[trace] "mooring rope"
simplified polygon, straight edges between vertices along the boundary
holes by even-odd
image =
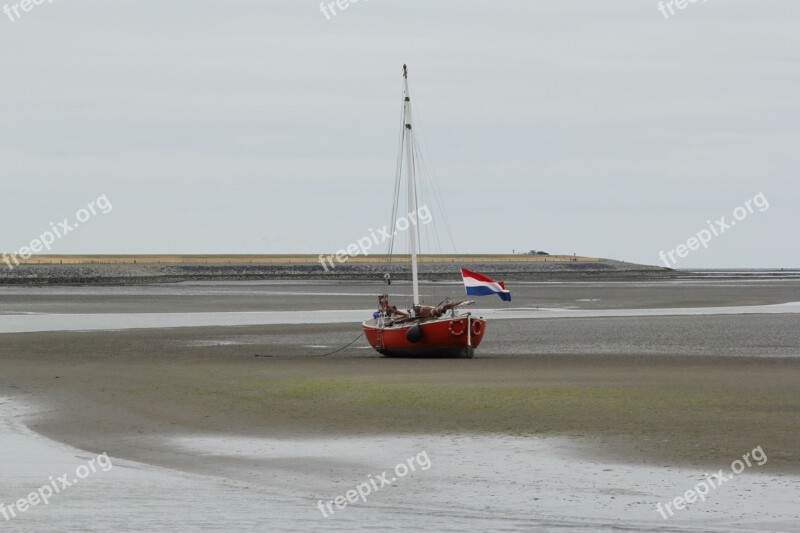
[[[322,357],[332,355],[347,348],[353,344],[357,341],[364,335],[363,330],[354,340],[347,344],[331,352],[329,352],[324,354],[320,354],[309,356],[312,357]]]
[[[321,354],[310,355],[305,357],[323,357],[335,354],[347,348],[352,345],[362,337],[365,334],[362,332],[352,341],[345,345],[333,351],[327,353]],[[280,357],[282,356],[270,355],[254,354],[254,357]]]

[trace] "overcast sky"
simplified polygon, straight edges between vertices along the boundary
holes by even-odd
[[[800,3],[790,0],[711,0],[689,4],[666,19],[655,0],[583,1],[361,0],[327,19],[318,0],[46,1],[27,10],[0,14],[0,208],[4,216],[0,249],[13,252],[103,194],[114,205],[111,213],[95,216],[53,244],[53,253],[333,253],[389,222],[396,156],[403,62],[409,65],[413,95],[458,253],[498,253],[535,249],[659,264],[659,252],[672,250],[724,215],[731,222],[735,209],[762,192],[770,208],[753,212],[677,263],[677,267],[800,267],[800,184]]]

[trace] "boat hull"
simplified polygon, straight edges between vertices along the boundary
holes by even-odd
[[[457,317],[390,325],[385,325],[381,319],[374,319],[363,322],[363,328],[366,339],[377,352],[387,357],[449,357],[472,358],[476,349],[482,341],[485,333],[486,321],[480,318],[468,317]],[[408,331],[417,326],[421,329],[421,336],[414,342],[408,338]]]

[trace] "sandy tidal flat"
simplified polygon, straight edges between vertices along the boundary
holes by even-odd
[[[0,408],[0,442],[6,452],[0,501],[12,501],[94,454],[106,452],[120,468],[94,476],[62,498],[7,525],[21,531],[50,530],[66,516],[74,529],[186,530],[387,529],[387,525],[418,530],[636,530],[791,531],[800,528],[797,510],[800,428],[800,330],[793,302],[800,301],[798,283],[770,281],[696,282],[670,287],[651,283],[535,284],[517,286],[514,303],[530,315],[491,320],[491,332],[475,360],[384,360],[360,342],[328,358],[319,356],[353,340],[358,323],[320,320],[317,324],[287,324],[264,320],[290,305],[299,317],[304,308],[355,315],[370,307],[374,294],[347,284],[184,284],[166,287],[5,289],[0,308],[0,388],[5,397]],[[655,509],[759,445],[770,459],[716,490],[708,498],[666,520]],[[316,507],[320,499],[333,498],[424,450],[433,464],[326,519]],[[450,285],[424,285],[426,298],[440,298]],[[231,315],[255,317],[257,323],[226,323]],[[508,312],[495,303],[486,314]],[[36,332],[18,325],[38,321]],[[211,322],[196,323],[199,312]]]

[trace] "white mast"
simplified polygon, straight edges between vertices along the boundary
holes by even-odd
[[[408,197],[407,204],[411,213],[416,213],[417,210],[416,201],[413,160],[412,132],[410,100],[407,76],[407,67],[404,63],[403,67],[404,85],[404,128],[407,174],[407,181],[408,185],[407,192]],[[412,267],[413,303],[414,306],[419,305],[418,270],[417,259],[416,225],[410,226],[410,248]]]

